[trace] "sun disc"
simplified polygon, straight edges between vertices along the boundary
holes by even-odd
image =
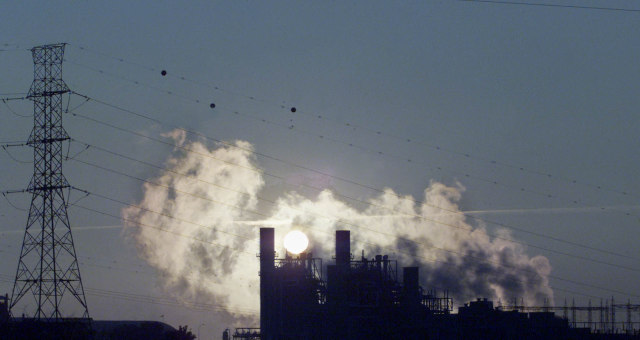
[[[287,250],[288,251],[293,254],[299,254],[304,251],[307,247],[309,242],[307,236],[299,230],[293,230],[286,235],[284,239],[284,245]]]

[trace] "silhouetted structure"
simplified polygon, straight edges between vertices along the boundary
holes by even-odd
[[[0,324],[3,323],[7,322],[9,319],[9,301],[8,296],[6,293],[4,296],[0,296]]]
[[[260,329],[258,328],[236,328],[234,333],[233,334],[233,340],[260,340],[261,338],[260,333]],[[226,339],[223,334],[223,340],[230,340],[228,330],[226,330]]]
[[[131,339],[142,340],[146,339],[150,340],[154,339],[169,340],[187,339],[185,336],[187,332],[186,328],[178,330],[167,324],[156,321],[93,321],[93,326],[94,334],[93,340],[121,340]]]
[[[611,299],[601,300],[599,305],[592,305],[590,299],[587,306],[576,306],[574,301],[569,307],[565,299],[564,306],[526,306],[521,303],[517,304],[515,300],[511,305],[501,306],[496,308],[503,311],[538,312],[552,312],[561,313],[564,319],[568,320],[570,327],[576,329],[581,328],[588,329],[593,333],[633,334],[639,332],[640,326],[640,304],[633,304],[629,301],[624,304],[616,304],[613,296]]]
[[[32,339],[45,340],[63,339],[76,340],[82,340],[93,339],[94,334],[91,327],[91,320],[86,318],[62,318],[49,320],[32,318],[11,318],[0,327],[0,339],[7,340],[28,340]]]
[[[10,303],[10,311],[25,295],[32,295],[36,306],[35,311],[28,316],[40,321],[60,321],[66,316],[79,313],[84,319],[89,316],[67,212],[68,203],[64,191],[71,188],[62,172],[62,143],[70,139],[62,125],[63,101],[62,95],[70,90],[62,79],[62,66],[65,44],[55,44],[35,47],[31,50],[34,64],[34,80],[27,96],[34,104],[34,122],[33,129],[27,143],[34,151],[34,172],[30,183],[25,191],[32,193],[32,197],[20,256]]]
[[[571,328],[567,317],[561,318],[550,311],[551,307],[525,312],[516,308],[494,307],[493,302],[486,299],[478,299],[460,307],[457,314],[452,313],[453,302],[446,291],[439,296],[434,292],[426,292],[419,284],[419,267],[402,267],[402,283],[398,281],[397,263],[386,256],[378,255],[369,260],[363,256],[358,260],[353,260],[350,251],[350,231],[336,231],[336,264],[326,266],[327,274],[325,282],[322,277],[322,260],[305,253],[295,257],[288,254],[283,259],[275,258],[274,228],[260,228],[260,288],[261,328],[237,328],[232,339],[267,339],[480,339],[640,339],[640,334],[631,331],[624,334],[602,333],[592,333],[590,328]],[[635,306],[627,303],[628,311]]]
[[[449,315],[453,305],[452,300],[445,295],[437,298],[434,293],[425,294],[419,284],[419,272],[417,267],[403,268],[404,286],[398,282],[397,262],[378,254],[372,261],[363,257],[352,261],[350,249],[350,231],[336,231],[336,264],[327,266],[327,281],[322,280],[322,259],[313,258],[311,254],[303,253],[296,257],[288,255],[283,259],[276,259],[274,255],[274,229],[262,228],[260,232],[261,328],[262,339],[374,339],[381,338],[388,339],[401,334],[420,336],[426,330],[416,326],[421,321],[437,315]]]
[[[176,329],[171,326],[161,322],[155,321],[96,321],[84,318],[68,318],[56,320],[39,320],[32,318],[13,318],[4,323],[0,322],[0,340],[27,340],[31,339],[44,340],[128,340],[190,340],[196,338],[185,326]]]

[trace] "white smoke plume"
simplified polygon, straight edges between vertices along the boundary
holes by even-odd
[[[541,256],[529,257],[523,246],[504,239],[511,236],[503,230],[500,238],[491,238],[482,226],[472,227],[466,220],[457,205],[464,189],[459,183],[452,187],[434,181],[425,189],[421,204],[411,196],[402,197],[389,189],[370,199],[366,209],[355,208],[328,190],[321,191],[316,197],[308,198],[294,192],[285,192],[268,209],[258,209],[265,181],[251,152],[254,148],[248,142],[236,141],[233,145],[210,148],[203,142],[187,140],[184,134],[174,131],[165,136],[172,138],[178,146],[167,162],[166,171],[143,186],[144,196],[137,206],[124,209],[122,213],[127,226],[127,235],[134,240],[142,257],[162,273],[166,289],[186,301],[198,300],[227,306],[228,312],[236,317],[249,317],[259,309],[258,252],[258,226],[267,226],[276,228],[276,249],[282,249],[282,238],[289,230],[300,229],[308,235],[314,255],[329,260],[334,253],[334,232],[339,229],[351,230],[352,248],[354,253],[364,249],[368,257],[378,254],[389,254],[401,266],[420,265],[421,284],[426,288],[448,289],[455,302],[461,303],[477,297],[488,297],[495,300],[510,301],[517,297],[528,304],[541,305],[546,298],[553,302],[553,292],[548,283],[551,267],[547,258]]]

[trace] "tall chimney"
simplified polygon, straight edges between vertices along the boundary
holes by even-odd
[[[275,257],[274,232],[274,228],[260,228],[260,324],[262,339],[271,340],[274,338],[274,327],[273,322],[275,305],[274,296],[274,263]]]
[[[389,262],[388,255],[384,255],[383,258],[383,272],[385,279],[388,275],[388,268]]]
[[[349,315],[351,302],[353,297],[348,295],[348,288],[351,275],[350,266],[351,257],[350,246],[350,231],[346,230],[337,230],[335,236],[335,247],[336,265],[327,266],[327,288],[328,294],[327,298],[328,306],[328,311],[331,316],[332,322],[330,329],[328,338],[333,339],[345,339],[349,338],[351,318]]]
[[[405,297],[407,302],[412,303],[419,302],[419,267],[403,267],[403,281],[404,291]]]
[[[341,266],[349,266],[351,258],[350,247],[350,231],[346,230],[336,230],[336,242],[335,246],[336,250],[336,265]]]

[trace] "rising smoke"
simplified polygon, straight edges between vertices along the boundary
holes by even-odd
[[[460,184],[449,186],[436,182],[429,183],[419,204],[412,196],[400,196],[390,189],[370,199],[365,209],[358,209],[340,199],[331,190],[323,190],[315,197],[309,198],[292,191],[283,193],[267,211],[258,208],[265,182],[249,143],[242,141],[211,149],[204,142],[188,141],[184,132],[177,130],[165,135],[174,140],[177,146],[166,165],[167,170],[143,186],[144,196],[137,206],[126,208],[122,213],[127,225],[126,235],[135,241],[141,256],[160,272],[166,290],[187,301],[203,301],[228,306],[228,312],[236,317],[247,317],[259,307],[258,252],[258,226],[276,227],[276,249],[282,249],[282,237],[291,229],[300,229],[308,235],[314,255],[329,259],[334,253],[334,230],[351,229],[353,252],[364,249],[369,257],[378,253],[385,253],[398,260],[399,265],[420,265],[421,285],[427,288],[447,289],[457,303],[478,297],[487,297],[505,302],[521,297],[525,303],[539,305],[545,299],[553,300],[553,293],[547,282],[552,267],[544,256],[528,257],[522,245],[504,240],[511,237],[506,230],[500,231],[502,238],[491,238],[482,226],[474,227],[467,223],[457,204],[464,190]]]

